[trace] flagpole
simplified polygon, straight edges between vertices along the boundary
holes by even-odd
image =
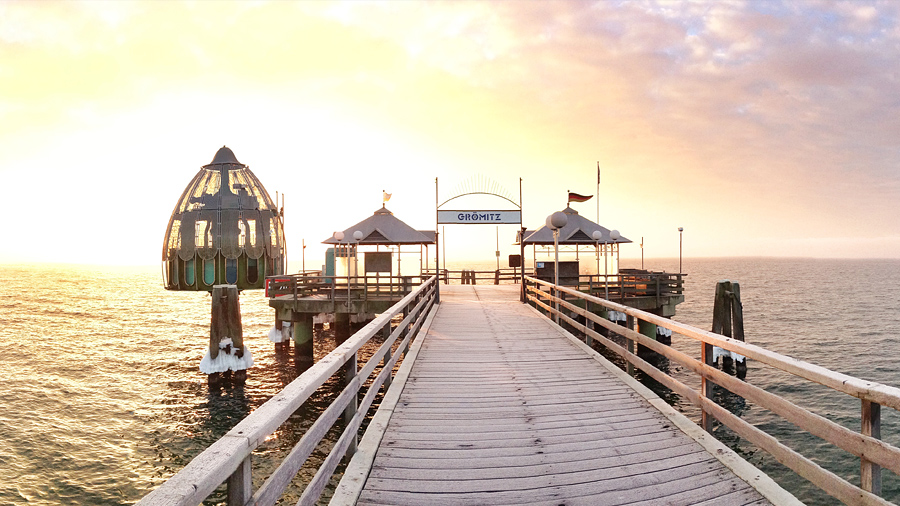
[[[597,161],[597,190],[596,194],[597,198],[597,222],[599,225],[600,221],[599,217],[600,197],[599,193],[600,183],[600,172],[599,161]]]

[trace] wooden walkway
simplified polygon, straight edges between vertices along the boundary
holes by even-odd
[[[357,504],[374,505],[500,504],[593,505],[632,504],[685,504],[750,505],[765,504],[789,502],[794,498],[613,365],[529,307],[518,302],[518,286],[445,286],[441,286],[441,303],[426,334],[417,340],[397,382],[405,380],[402,391],[387,397],[373,423],[375,437],[366,436],[345,478],[363,485]],[[369,452],[369,463],[361,473],[359,466]]]

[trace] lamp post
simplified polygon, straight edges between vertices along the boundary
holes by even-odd
[[[683,227],[678,227],[679,235],[679,274],[683,273],[682,272],[682,239]]]
[[[364,235],[361,231],[357,230],[353,232],[353,237],[356,243],[356,248],[354,254],[354,276],[358,279],[358,251],[359,243],[362,239]]]
[[[344,233],[341,231],[336,231],[333,235],[334,239],[338,242],[338,253],[339,255],[341,248],[341,242],[344,238]],[[349,256],[347,259],[347,271],[348,293],[347,305],[349,309],[349,293],[350,295],[349,286]],[[338,254],[335,259],[334,277],[335,285],[337,280],[337,260]]]
[[[608,262],[606,258],[605,250],[604,253],[605,272],[606,280],[606,285],[605,292],[607,301],[609,299],[608,292]],[[618,230],[611,230],[610,233],[610,238],[614,245],[621,236]],[[604,248],[606,251],[606,243],[604,243]]]
[[[566,226],[568,219],[565,213],[558,211],[548,216],[545,222],[553,232],[554,242],[555,261],[554,266],[554,291],[555,299],[558,299],[559,295],[558,287],[559,283],[559,267],[558,263],[559,259],[558,250],[558,246],[559,230]],[[558,300],[554,300],[555,314],[555,322],[559,325],[559,304]]]

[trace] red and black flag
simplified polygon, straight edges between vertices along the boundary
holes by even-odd
[[[575,193],[570,191],[568,194],[568,203],[575,202],[584,202],[592,198],[593,195],[586,196]]]

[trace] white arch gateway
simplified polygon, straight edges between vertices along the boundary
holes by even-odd
[[[475,175],[458,184],[450,193],[450,197],[441,202],[440,198],[438,177],[435,179],[436,191],[436,239],[440,236],[440,225],[472,224],[489,225],[513,224],[519,226],[519,234],[523,233],[522,220],[522,179],[519,177],[519,197],[517,203],[511,193],[497,182],[483,175]],[[459,198],[472,195],[483,195],[499,199],[503,202],[495,208],[452,208],[450,203]],[[436,267],[440,267],[440,243],[436,240],[438,250]],[[520,247],[519,262],[524,258],[524,246]],[[499,247],[496,253],[499,259]]]

